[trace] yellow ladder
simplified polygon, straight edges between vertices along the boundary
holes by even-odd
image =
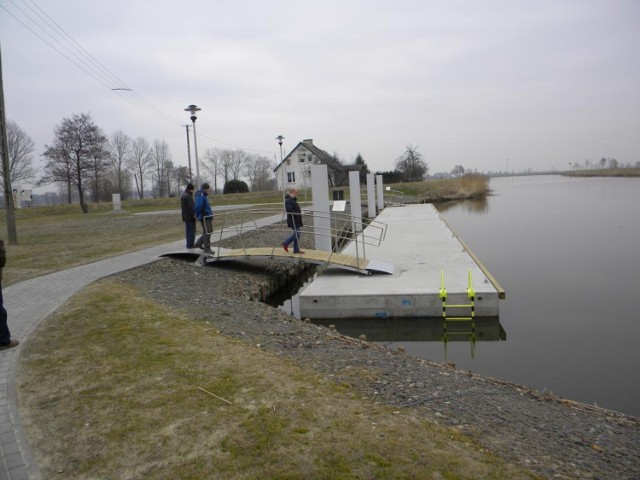
[[[476,333],[475,330],[475,292],[473,288],[471,271],[469,268],[468,273],[468,278],[467,297],[470,303],[460,304],[447,304],[448,293],[445,286],[444,275],[444,271],[441,269],[441,286],[439,292],[439,297],[442,303],[443,329],[443,334],[442,339],[444,343],[445,351],[445,358],[447,351],[447,346],[451,336],[462,335],[468,336],[471,346],[471,354],[473,359],[475,352]],[[449,331],[449,322],[464,323],[468,323],[468,330],[459,331],[461,330]],[[462,309],[469,309],[469,315],[465,316],[461,315],[451,316],[448,315],[447,308],[452,308],[457,310]]]

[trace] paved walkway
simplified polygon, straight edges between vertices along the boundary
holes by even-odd
[[[184,250],[184,239],[174,242],[130,253],[21,282],[3,289],[4,304],[9,316],[9,327],[13,337],[22,343],[14,348],[0,352],[0,480],[36,480],[42,478],[22,430],[17,404],[16,387],[16,365],[24,341],[34,330],[38,323],[44,319],[77,292],[94,281],[104,277],[158,260],[162,254]],[[243,232],[282,220],[282,215],[274,215],[243,226]],[[220,232],[214,232],[211,239],[220,239]],[[235,232],[225,232],[222,238],[233,236]]]
[[[184,240],[139,251],[54,273],[19,283],[3,289],[5,307],[9,315],[9,326],[13,337],[23,342],[39,323],[78,291],[98,279],[157,260],[164,253],[184,249]],[[22,430],[17,405],[15,375],[17,360],[22,348],[22,342],[18,347],[0,352],[0,456],[2,460],[0,464],[0,480],[40,479],[38,468],[34,461]]]

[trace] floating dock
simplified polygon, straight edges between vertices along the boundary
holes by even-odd
[[[499,300],[505,296],[505,292],[481,263],[457,237],[432,204],[385,208],[375,220],[388,226],[385,240],[378,246],[366,246],[365,257],[370,260],[394,265],[393,274],[356,275],[329,266],[299,294],[300,318],[321,319],[417,317],[443,317],[442,291],[447,291],[448,315],[469,315],[469,299],[468,290],[471,284],[474,294],[472,311],[475,317],[499,317]],[[342,253],[362,256],[362,252],[356,252],[355,243],[345,248]]]

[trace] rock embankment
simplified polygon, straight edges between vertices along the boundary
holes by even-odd
[[[182,310],[194,317],[214,324],[222,334],[239,339],[280,356],[286,357],[335,381],[350,386],[350,391],[366,401],[377,402],[408,409],[439,424],[452,427],[471,437],[479,444],[510,462],[522,465],[547,478],[581,478],[624,479],[640,478],[640,419],[564,400],[505,381],[484,377],[417,358],[374,344],[343,336],[326,328],[295,319],[279,310],[257,301],[264,298],[283,283],[283,278],[294,276],[300,267],[277,261],[267,261],[259,265],[237,262],[199,268],[186,261],[165,259],[121,274],[119,278],[143,288],[157,302]]]

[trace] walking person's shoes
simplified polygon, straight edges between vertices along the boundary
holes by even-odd
[[[3,350],[11,348],[16,346],[19,344],[18,340],[13,340],[13,339],[7,344],[0,345],[0,350]]]
[[[288,253],[289,252],[288,247],[289,246],[284,243],[282,243],[282,246],[285,251],[286,252]]]

